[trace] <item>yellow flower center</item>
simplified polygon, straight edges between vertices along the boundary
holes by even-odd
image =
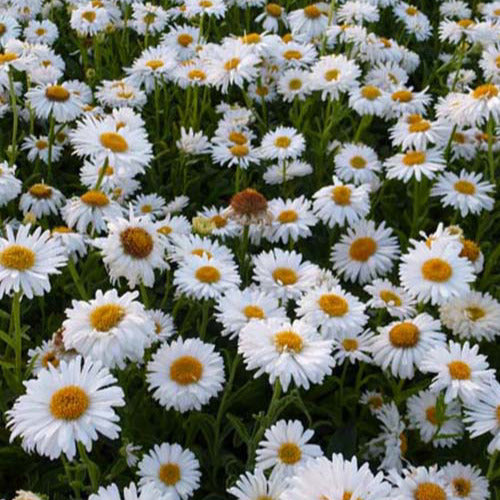
[[[91,190],[83,194],[80,198],[81,201],[87,205],[94,207],[101,207],[106,206],[110,203],[107,195],[99,191]]]
[[[70,96],[70,92],[61,85],[52,85],[46,88],[45,93],[46,98],[52,101],[59,102],[64,102],[68,100]]]
[[[366,99],[370,100],[374,100],[381,96],[381,92],[378,88],[374,86],[368,85],[369,86],[364,86],[361,90],[361,95]]]
[[[426,156],[425,152],[421,151],[411,151],[409,152],[408,152],[404,155],[402,160],[403,164],[409,167],[412,166],[424,164],[426,160]]]
[[[476,188],[474,184],[466,180],[458,180],[454,185],[454,189],[458,192],[465,195],[474,195],[476,191]]]
[[[125,309],[121,306],[117,304],[105,304],[95,308],[90,314],[90,323],[93,329],[102,332],[107,332],[118,325],[126,315]]]
[[[402,305],[402,302],[399,296],[393,292],[389,290],[382,290],[379,294],[380,297],[385,303],[393,305],[398,307]]]
[[[484,98],[489,99],[498,96],[499,92],[498,88],[495,84],[487,83],[489,84],[484,84],[477,87],[473,92],[473,97],[476,99],[482,99]]]
[[[407,453],[408,447],[408,440],[407,436],[403,433],[401,433],[399,437],[400,437],[400,449],[401,453],[403,456]]]
[[[169,226],[166,225],[161,227],[156,231],[159,233],[166,236],[170,234],[172,232],[172,228]]]
[[[2,54],[0,54],[0,65],[6,63],[11,62],[17,59],[18,57],[18,55],[14,53],[10,52],[6,52]]]
[[[278,136],[274,141],[274,145],[279,148],[288,148],[292,142],[290,138],[286,136]]]
[[[154,246],[153,238],[145,229],[138,227],[130,227],[121,232],[120,239],[124,253],[136,259],[142,259],[148,257],[152,251]]]
[[[426,418],[431,424],[435,425],[439,424],[438,423],[436,412],[436,408],[433,406],[426,408]]]
[[[201,379],[203,372],[203,364],[195,357],[186,355],[178,358],[170,365],[170,378],[178,384],[181,385],[189,385],[197,382]]]
[[[85,412],[89,405],[89,399],[85,391],[81,388],[75,385],[69,385],[54,392],[50,401],[50,412],[54,418],[62,420],[78,420]]]
[[[37,140],[35,143],[35,147],[39,150],[43,150],[47,148],[48,146],[48,142],[44,140]]]
[[[298,215],[296,211],[291,209],[289,210],[285,210],[280,213],[278,217],[278,221],[283,224],[290,223],[292,223],[298,220]]]
[[[377,248],[377,243],[373,238],[369,237],[362,237],[357,239],[352,242],[349,250],[349,254],[352,259],[361,262],[365,262],[376,252]]]
[[[469,261],[474,262],[479,258],[480,254],[480,248],[477,243],[471,240],[465,239],[462,242],[463,245],[460,254],[461,257],[466,257]]]
[[[401,90],[393,93],[391,97],[393,101],[402,102],[400,103],[405,103],[409,102],[413,100],[413,95],[411,91],[407,90]]]
[[[36,255],[31,249],[21,245],[13,244],[0,251],[0,264],[5,268],[23,271],[30,269],[35,265]]]
[[[160,480],[167,486],[173,486],[179,481],[181,477],[181,473],[180,468],[177,464],[173,463],[167,463],[161,465],[158,475]]]
[[[336,204],[342,206],[346,206],[350,204],[351,190],[348,186],[337,186],[332,189],[332,198]]]
[[[292,442],[288,442],[282,444],[279,449],[278,452],[279,459],[284,463],[288,465],[292,465],[298,462],[301,458],[302,453],[298,445]]]
[[[282,41],[287,44],[293,40],[293,35],[291,33],[287,33],[281,36],[282,40]]]
[[[321,16],[321,12],[317,6],[315,5],[310,5],[304,8],[304,13],[307,18],[311,19],[315,19]]]
[[[389,332],[389,338],[392,345],[397,348],[409,348],[413,347],[418,344],[419,336],[419,330],[417,326],[410,322],[404,322],[394,325]]]
[[[282,11],[282,7],[279,5],[275,3],[269,3],[266,7],[266,12],[271,16],[277,18],[281,16]]]
[[[47,199],[51,198],[52,194],[53,191],[51,187],[44,184],[38,183],[30,187],[29,192],[33,197],[40,199]]]
[[[6,33],[7,29],[5,24],[1,23],[0,24],[0,36]]]
[[[412,6],[409,6],[406,10],[407,15],[412,16],[414,16],[418,14],[418,9]]]
[[[290,60],[298,60],[302,59],[302,54],[300,51],[296,50],[286,50],[283,55],[285,59]]]
[[[421,482],[418,486],[414,494],[415,500],[446,500],[447,496],[444,490],[438,485],[434,483],[430,482]]]
[[[381,396],[375,395],[376,396],[371,396],[368,401],[369,406],[374,409],[379,409],[381,408],[383,404],[383,400]]]
[[[187,33],[182,33],[184,34],[180,34],[177,38],[177,42],[180,43],[178,44],[184,47],[188,47],[193,41],[193,37],[189,34]]]
[[[282,285],[292,285],[296,283],[298,279],[297,273],[292,269],[283,267],[279,267],[273,271],[272,276],[275,282]]]
[[[263,97],[264,97],[269,94],[269,88],[266,86],[257,86],[255,91],[258,96]]]
[[[452,379],[457,380],[466,380],[470,379],[471,374],[471,370],[468,364],[462,361],[453,361],[448,364],[449,373]]]
[[[358,348],[358,341],[355,339],[345,339],[342,341],[342,345],[344,349],[344,350],[349,352],[356,351]]]
[[[482,318],[486,315],[486,312],[481,308],[477,306],[471,306],[464,309],[467,317],[472,321],[477,321]]]
[[[48,368],[50,364],[56,368],[58,367],[60,363],[54,351],[49,351],[42,357],[41,362],[41,363],[44,368]]]
[[[475,23],[473,20],[469,19],[461,19],[463,20],[459,20],[457,23],[460,27],[465,29],[470,27],[474,25]]]
[[[105,132],[100,135],[100,142],[102,146],[110,150],[115,153],[122,153],[127,151],[129,146],[125,138],[121,135],[115,132]]]
[[[244,145],[239,145],[237,144],[229,148],[229,150],[233,156],[240,158],[245,156],[249,153],[249,149],[248,146]]]
[[[204,7],[202,8],[207,8],[212,7],[213,4],[212,1],[208,0],[202,0],[199,2],[199,6]]]
[[[205,256],[209,259],[213,258],[212,257],[212,253],[205,249],[201,248],[196,248],[198,249],[193,249],[191,252],[192,255],[195,255],[201,257]]]
[[[219,281],[221,277],[221,275],[218,269],[212,266],[203,266],[196,270],[195,276],[198,280],[204,283],[209,283],[207,284],[215,283]]]
[[[421,120],[415,123],[411,123],[409,127],[409,131],[412,133],[416,133],[428,131],[431,127],[430,123],[426,120]]]
[[[242,133],[235,131],[231,131],[229,135],[229,140],[235,144],[239,145],[243,145],[247,143],[248,141],[247,137]]]
[[[216,215],[215,215],[210,219],[215,225],[217,229],[224,228],[227,224],[227,219],[223,216],[218,214]]]
[[[356,169],[362,169],[366,167],[367,163],[367,161],[362,157],[358,155],[356,155],[351,158],[349,162],[351,166],[352,167]]]
[[[241,62],[239,58],[230,58],[224,65],[224,69],[227,71],[235,70]]]
[[[448,281],[452,275],[452,270],[451,266],[447,262],[442,259],[438,258],[431,258],[423,264],[421,269],[422,275],[426,280],[441,283]]]
[[[52,229],[52,233],[66,234],[74,232],[72,230],[72,229],[66,226],[57,226]]]
[[[340,71],[337,69],[331,69],[327,71],[324,76],[325,78],[325,80],[330,81],[337,80],[340,74]]]
[[[319,299],[318,303],[321,309],[328,315],[332,317],[339,317],[343,316],[347,313],[349,308],[348,303],[344,298],[338,295],[334,294],[323,294]]]
[[[143,21],[148,25],[154,22],[156,18],[156,14],[152,12],[148,12],[143,18]]]
[[[294,78],[290,80],[288,85],[290,90],[292,90],[296,91],[302,88],[302,82],[301,80],[297,78]]]
[[[258,306],[254,305],[247,305],[243,310],[244,315],[248,319],[263,319],[265,318],[265,314],[262,308]]]
[[[188,78],[191,80],[197,80],[204,81],[206,78],[206,73],[203,71],[199,69],[193,69],[188,72]]]
[[[153,211],[153,208],[151,204],[145,204],[141,206],[140,211],[145,214],[150,213]]]
[[[465,478],[460,477],[452,480],[452,485],[456,496],[464,498],[469,496],[472,488],[471,481]]]
[[[303,347],[303,341],[300,335],[293,331],[288,330],[279,332],[274,335],[274,342],[277,350],[281,353],[285,352],[289,352],[300,353]]]
[[[95,21],[96,17],[96,13],[93,11],[86,11],[81,14],[81,18],[86,20],[87,22],[91,23]]]
[[[153,59],[146,62],[146,66],[153,70],[154,71],[164,66],[164,62],[161,60],[157,59]]]
[[[259,34],[257,33],[249,33],[251,34],[244,35],[242,38],[243,43],[248,44],[254,44],[259,43],[261,38]]]

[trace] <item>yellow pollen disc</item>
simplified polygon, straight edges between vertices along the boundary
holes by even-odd
[[[14,53],[10,52],[6,52],[2,54],[0,54],[0,65],[6,63],[11,62],[17,59],[18,57],[18,55]]]
[[[280,447],[278,451],[278,456],[281,461],[282,462],[288,465],[292,465],[298,462],[301,458],[302,453],[298,445],[289,441],[288,443],[283,443]]]
[[[285,352],[289,352],[300,353],[303,347],[303,341],[300,335],[299,335],[293,331],[288,330],[279,332],[274,335],[274,342],[277,350],[281,353]]]
[[[469,496],[472,488],[471,482],[468,479],[459,477],[452,480],[452,485],[456,496],[464,498]]]
[[[315,5],[311,5],[304,8],[304,13],[307,18],[311,19],[315,19],[321,16],[321,12],[317,6]]]
[[[406,117],[406,122],[411,125],[411,124],[415,124],[419,122],[423,121],[423,117],[420,114],[416,113],[415,114],[411,114]]]
[[[47,148],[48,146],[48,142],[44,140],[37,140],[35,143],[35,147],[39,150],[43,150]]]
[[[204,81],[206,78],[206,73],[203,71],[199,69],[193,69],[188,72],[188,78],[191,80],[195,80]]]
[[[366,262],[377,250],[377,242],[370,237],[362,237],[357,239],[352,242],[349,250],[349,254],[352,259],[358,261],[362,262]]]
[[[296,50],[286,50],[283,55],[285,59],[290,60],[298,60],[302,59],[302,54],[300,51]]]
[[[248,44],[254,44],[259,43],[261,38],[259,34],[257,33],[249,33],[251,34],[244,35],[242,38],[243,43]]]
[[[128,144],[125,138],[121,135],[115,132],[104,132],[99,137],[101,145],[106,148],[116,153],[122,153],[128,151]]]
[[[290,223],[292,223],[298,220],[298,215],[296,211],[294,210],[285,210],[280,213],[278,217],[278,221],[283,224]]]
[[[462,19],[461,21],[460,19],[457,23],[461,28],[466,29],[470,27],[475,25],[475,23],[473,20],[469,19]]]
[[[45,60],[41,62],[42,66],[46,68],[52,66],[52,62],[49,60]]]
[[[402,159],[403,164],[409,167],[412,166],[424,164],[426,160],[426,156],[425,152],[421,151],[410,151],[405,154]]]
[[[419,330],[417,326],[410,322],[404,322],[394,325],[389,332],[389,338],[392,345],[397,348],[409,348],[413,347],[418,344],[419,336]]]
[[[104,166],[99,168],[99,174],[104,174],[105,176],[109,176],[113,175],[114,171],[113,167],[109,166],[104,167]]]
[[[497,69],[500,69],[500,55],[496,57],[495,60],[495,64]]]
[[[498,405],[496,409],[496,418],[498,423],[500,424],[500,405]]]
[[[154,246],[153,238],[145,229],[138,227],[130,227],[121,232],[120,239],[124,253],[136,259],[142,259],[148,257],[152,251]]]
[[[167,486],[173,486],[179,481],[181,477],[181,473],[180,468],[177,464],[173,463],[167,463],[161,465],[158,475],[160,480]]]
[[[468,195],[474,195],[476,191],[476,188],[474,184],[466,180],[458,180],[454,185],[454,189],[461,194]]]
[[[33,197],[40,199],[47,199],[51,198],[52,194],[53,191],[51,187],[44,184],[38,183],[40,184],[34,184],[34,185],[30,187],[29,192]]]
[[[204,283],[215,283],[219,281],[221,277],[221,275],[218,269],[212,266],[203,266],[196,270],[195,277],[200,281]]]
[[[477,306],[471,306],[464,309],[467,317],[472,321],[478,321],[478,320],[483,318],[486,314],[486,312],[481,308]]]
[[[235,131],[231,131],[229,135],[229,140],[235,144],[240,145],[246,144],[248,141],[247,137],[242,133]]]
[[[212,6],[214,4],[209,0],[201,0],[198,5],[204,8],[208,8]]]
[[[107,195],[99,191],[91,190],[83,194],[80,198],[81,201],[87,205],[94,207],[101,207],[106,206],[110,203]]]
[[[383,399],[379,396],[373,396],[369,398],[368,403],[372,409],[378,409],[382,407],[383,403]]]
[[[93,11],[86,11],[81,14],[81,17],[90,23],[94,22],[96,18],[96,13]]]
[[[356,351],[358,348],[358,341],[355,339],[345,339],[342,341],[342,345],[344,349],[344,350],[349,352]]]
[[[415,500],[446,500],[447,496],[444,490],[438,485],[434,483],[430,482],[421,482],[417,487],[415,491],[414,496]]]
[[[342,206],[346,206],[350,204],[351,190],[348,186],[337,186],[332,189],[332,198],[336,204]]]
[[[329,69],[324,75],[324,77],[326,81],[330,81],[337,80],[340,74],[340,71],[337,69]]]
[[[290,138],[286,136],[278,136],[274,141],[274,145],[279,148],[288,148],[292,142]]]
[[[453,361],[448,364],[449,372],[452,379],[459,380],[466,380],[470,379],[471,374],[471,370],[468,364],[462,361]]]
[[[164,66],[164,62],[158,59],[154,59],[146,62],[146,66],[153,70],[154,71]]]
[[[381,92],[378,88],[374,86],[368,85],[369,86],[364,86],[361,90],[361,95],[366,99],[370,100],[374,100],[381,96]]]
[[[74,232],[72,230],[72,229],[66,226],[57,226],[52,229],[52,233],[66,234]]]
[[[36,257],[35,253],[30,249],[24,246],[16,244],[13,244],[3,249],[0,253],[0,264],[5,268],[21,271],[25,271],[33,267],[35,263]]]
[[[140,209],[142,213],[151,213],[153,209],[152,205],[150,204],[143,204]]]
[[[440,283],[447,282],[451,277],[453,272],[451,267],[447,262],[442,259],[438,258],[432,258],[423,263],[421,270],[422,275],[426,280],[435,282]]]
[[[356,155],[351,158],[349,162],[351,166],[352,167],[356,169],[362,169],[366,167],[367,163],[367,162],[363,157]]]
[[[81,417],[87,409],[89,405],[89,398],[83,389],[75,385],[69,385],[54,392],[50,401],[50,409],[51,413],[56,419],[65,420],[75,420]]]
[[[162,226],[156,231],[159,233],[165,235],[165,236],[170,234],[172,232],[172,228],[168,226]]]
[[[380,297],[385,303],[393,305],[398,307],[402,305],[402,302],[399,296],[393,292],[389,290],[382,290],[379,294]]]
[[[251,305],[247,305],[243,310],[244,316],[248,319],[263,319],[265,318],[265,314],[263,310],[259,306]]]
[[[351,500],[352,496],[352,492],[347,491],[343,493],[342,500]]]
[[[400,449],[401,453],[403,456],[407,453],[408,447],[408,440],[407,436],[403,433],[401,433],[399,437],[400,437]]]
[[[289,268],[280,267],[273,270],[272,276],[275,282],[286,286],[295,284],[298,280],[298,276],[294,270]]]
[[[499,92],[498,87],[493,84],[484,84],[477,87],[473,92],[473,97],[476,99],[480,99],[484,98],[489,99],[498,96]]]
[[[266,12],[271,16],[276,18],[280,17],[282,13],[282,9],[281,6],[275,3],[269,3],[266,7]]]
[[[418,9],[412,6],[411,6],[406,9],[406,14],[410,16],[414,16],[418,14]]]
[[[227,71],[235,70],[238,66],[240,62],[241,62],[239,58],[231,58],[230,60],[226,61],[226,63],[224,65],[224,69]]]
[[[436,408],[433,406],[426,408],[426,419],[433,425],[437,425],[438,423],[437,417],[436,414]]]
[[[0,36],[6,33],[7,29],[5,25],[6,24],[0,23]]]
[[[59,360],[56,355],[53,351],[49,351],[49,352],[45,354],[41,360],[41,363],[44,368],[48,368],[49,364],[55,367],[56,369],[60,364]]]
[[[209,259],[211,259],[213,257],[212,253],[205,249],[201,248],[196,248],[198,249],[193,249],[191,252],[192,255],[195,255],[201,257],[205,256]]]
[[[258,96],[263,97],[264,97],[269,94],[269,88],[266,86],[258,86],[255,91]]]
[[[46,98],[52,101],[59,102],[64,102],[68,100],[70,96],[70,92],[62,86],[58,85],[52,85],[46,88],[45,93]]]
[[[292,90],[296,91],[302,88],[302,82],[301,80],[297,78],[294,78],[290,80],[288,84],[290,90]]]
[[[405,90],[401,90],[393,93],[391,97],[392,97],[393,102],[394,101],[405,103],[409,102],[413,100],[413,95],[411,91]]]
[[[178,384],[181,385],[189,385],[197,382],[201,379],[203,372],[203,364],[195,357],[186,355],[178,358],[170,365],[170,378]]]
[[[105,304],[97,307],[90,312],[90,323],[93,328],[101,332],[107,332],[119,324],[125,316],[125,311],[123,307],[117,304]]]
[[[133,91],[120,91],[116,94],[118,98],[128,100],[126,99],[130,99],[135,96]]]
[[[143,21],[148,25],[154,22],[156,18],[156,14],[152,12],[148,12],[143,18]]]
[[[430,123],[426,120],[421,120],[415,123],[411,123],[409,127],[409,132],[414,133],[424,132],[429,130],[431,127]]]
[[[287,44],[293,40],[293,35],[290,33],[286,33],[281,37],[283,42]]]
[[[267,495],[262,495],[258,497],[257,496],[256,500],[273,500],[273,498]]]
[[[493,12],[494,15],[496,16],[500,16],[500,7],[499,9],[495,9]]]
[[[324,294],[319,298],[318,303],[323,312],[332,317],[339,317],[343,316],[347,313],[349,308],[348,303],[344,298],[338,295],[334,294]]]
[[[453,141],[459,144],[463,144],[466,142],[466,138],[465,135],[459,132],[455,132],[453,135]]]
[[[177,41],[180,45],[184,47],[187,47],[193,42],[193,38],[190,34],[186,33],[182,33],[184,34],[180,34],[177,38]]]
[[[211,222],[213,222],[218,229],[223,228],[226,226],[228,221],[227,220],[224,216],[217,214],[210,218]]]
[[[246,156],[249,152],[249,150],[248,146],[244,145],[237,145],[237,144],[229,148],[229,150],[233,156],[238,157],[242,157]]]

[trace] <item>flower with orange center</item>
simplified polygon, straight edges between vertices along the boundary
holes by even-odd
[[[234,218],[245,225],[251,222],[265,221],[269,219],[268,204],[267,200],[261,193],[256,190],[251,188],[248,188],[238,193],[237,193],[231,198],[230,205],[227,215],[230,218]]]
[[[99,137],[101,145],[105,148],[108,149],[114,153],[122,153],[126,152],[129,148],[128,144],[125,138],[121,135],[116,132],[102,132]]]
[[[43,184],[38,183],[40,184],[35,184],[30,187],[29,190],[30,195],[38,199],[48,199],[52,197],[53,190],[50,186]]]
[[[52,101],[59,102],[63,102],[67,101],[70,97],[70,93],[67,89],[60,85],[51,85],[46,88],[45,93],[46,98]]]
[[[353,241],[349,249],[349,255],[353,260],[362,262],[366,262],[369,258],[373,256],[377,250],[377,243],[373,238],[369,237],[362,237]]]

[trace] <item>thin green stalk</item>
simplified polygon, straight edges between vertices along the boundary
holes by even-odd
[[[89,300],[89,297],[85,288],[84,284],[83,284],[72,257],[68,258],[68,267],[70,274],[77,289],[80,295],[83,300]]]
[[[148,293],[146,288],[142,280],[139,283],[140,293],[143,304],[147,310],[148,308],[149,310],[150,305]]]
[[[78,440],[77,446],[80,458],[87,471],[91,485],[92,492],[96,492],[99,486],[98,471],[96,465],[92,462],[88,456],[87,452],[83,443]]]
[[[206,299],[205,299],[202,304],[202,316],[199,335],[200,339],[203,340],[205,339],[208,324],[209,318],[210,301]]]

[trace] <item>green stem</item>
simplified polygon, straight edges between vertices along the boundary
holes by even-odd
[[[87,471],[90,480],[92,492],[96,492],[99,486],[99,482],[98,473],[96,466],[89,458],[87,452],[83,443],[81,442],[77,442],[77,446],[80,458]]]
[[[68,258],[68,268],[72,278],[79,293],[81,298],[84,300],[89,300],[89,298],[84,285],[83,284],[72,257]]]
[[[147,290],[142,280],[139,283],[140,293],[143,304],[146,309],[150,308],[149,298]]]
[[[207,299],[205,299],[202,304],[202,318],[200,328],[200,332],[199,336],[201,340],[204,340],[205,338],[208,324],[209,316],[210,301]]]

